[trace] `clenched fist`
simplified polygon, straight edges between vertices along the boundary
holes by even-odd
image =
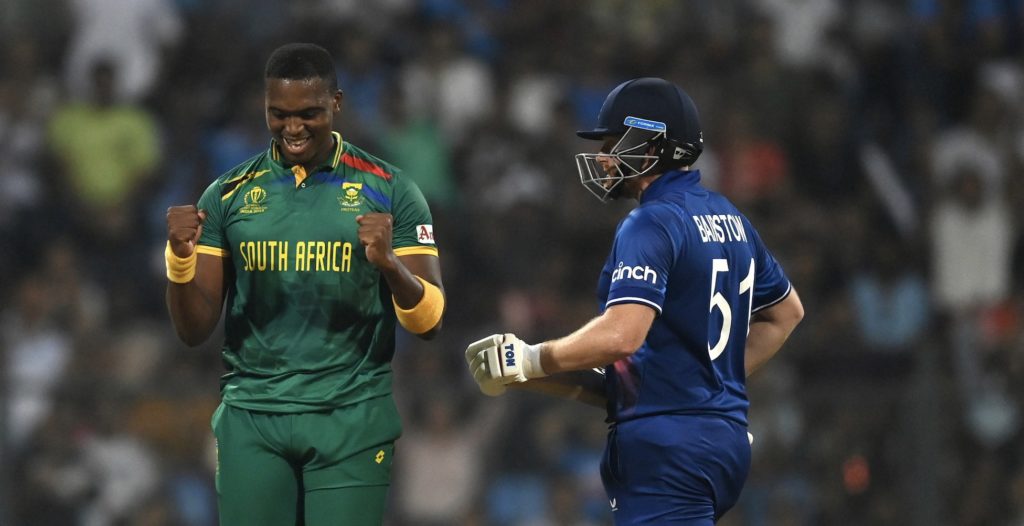
[[[468,346],[465,355],[470,372],[485,395],[496,396],[504,391],[498,387],[508,384],[527,381],[531,379],[547,376],[540,363],[540,346],[527,344],[512,333],[492,335],[477,341]]]
[[[393,218],[391,214],[383,213],[369,213],[360,215],[355,218],[359,225],[358,232],[359,241],[365,248],[367,260],[379,269],[383,269],[395,265],[395,257],[392,246],[392,232]]]
[[[167,218],[168,238],[173,253],[180,258],[190,257],[194,252],[202,231],[202,225],[206,217],[206,212],[192,205],[168,207],[166,218]]]

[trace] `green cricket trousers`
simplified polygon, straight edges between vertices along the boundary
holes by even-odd
[[[253,411],[221,404],[211,419],[217,446],[216,488],[221,526],[378,526],[382,523],[390,480],[394,443],[401,433],[399,415],[390,395],[323,412],[277,413]]]

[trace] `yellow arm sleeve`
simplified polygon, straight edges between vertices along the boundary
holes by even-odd
[[[418,276],[414,276],[423,284],[424,294],[418,303],[410,309],[403,309],[393,300],[394,307],[398,320],[404,328],[415,334],[422,334],[427,332],[437,325],[443,315],[445,304],[444,296],[438,287]]]

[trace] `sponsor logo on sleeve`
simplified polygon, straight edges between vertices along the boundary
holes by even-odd
[[[620,280],[627,279],[644,281],[653,284],[657,284],[658,278],[657,272],[648,266],[642,266],[638,265],[634,266],[626,265],[620,261],[617,266],[612,272],[611,282],[614,283]]]
[[[417,239],[419,243],[424,244],[435,244],[433,229],[432,225],[417,225]]]

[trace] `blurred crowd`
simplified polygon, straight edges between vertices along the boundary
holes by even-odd
[[[214,178],[270,144],[263,117],[262,73],[268,51],[289,40],[318,42],[334,54],[345,99],[338,128],[348,140],[404,169],[421,186],[434,212],[449,307],[442,337],[427,343],[401,334],[393,366],[405,433],[398,445],[388,525],[604,526],[612,520],[597,473],[606,427],[600,410],[524,393],[485,399],[464,370],[465,344],[492,332],[512,331],[528,341],[560,336],[596,314],[596,279],[617,223],[630,203],[599,204],[579,185],[572,156],[595,148],[572,133],[593,123],[606,92],[628,77],[660,75],[685,87],[701,111],[706,150],[697,164],[707,185],[727,195],[752,219],[801,294],[808,316],[781,353],[749,382],[754,466],[740,502],[722,525],[1021,525],[1024,517],[1024,339],[1024,3],[1020,0],[373,0],[4,0],[0,20],[0,314],[0,525],[214,525],[216,519],[210,415],[219,401],[220,335],[195,349],[177,342],[164,310],[163,254],[166,206],[193,202]]]

